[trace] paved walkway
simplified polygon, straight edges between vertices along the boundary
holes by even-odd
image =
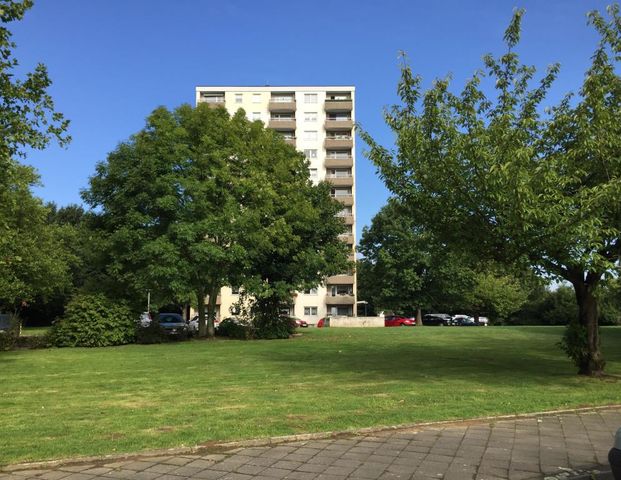
[[[42,479],[47,480],[96,480],[108,479],[165,480],[203,479],[235,480],[254,479],[343,480],[400,479],[489,480],[502,479],[519,480],[532,479],[591,478],[612,479],[607,462],[607,454],[612,445],[614,433],[621,425],[621,408],[616,408],[489,422],[478,421],[422,427],[415,430],[393,430],[365,435],[319,440],[300,441],[269,446],[237,448],[217,454],[201,453],[172,456],[145,456],[119,461],[104,460],[96,462],[67,464],[45,469],[0,471],[0,480]]]

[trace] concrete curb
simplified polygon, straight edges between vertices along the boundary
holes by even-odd
[[[165,456],[182,455],[191,455],[204,452],[232,454],[243,448],[270,446],[286,443],[347,437],[389,432],[418,430],[437,427],[456,426],[468,424],[485,423],[508,420],[525,419],[538,417],[617,409],[621,408],[621,404],[569,409],[561,409],[529,413],[493,416],[486,416],[467,419],[412,423],[389,426],[381,426],[335,431],[258,438],[231,442],[210,442],[188,447],[183,447],[118,454],[69,458],[45,461],[24,463],[0,466],[0,472],[12,472],[24,470],[41,469],[66,465],[91,463],[99,464],[132,459]]]

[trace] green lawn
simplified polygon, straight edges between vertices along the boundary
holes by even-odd
[[[215,441],[459,418],[615,403],[621,399],[621,377],[585,378],[575,375],[575,369],[555,345],[563,329],[551,327],[428,328],[413,328],[304,330],[301,338],[277,341],[196,341],[163,345],[138,345],[97,349],[61,349],[0,352],[0,464],[53,458],[126,452]],[[621,328],[603,328],[603,341],[608,373],[621,376]]]
[[[40,336],[44,335],[50,331],[50,327],[23,327],[22,329],[21,336],[25,337],[26,336]]]

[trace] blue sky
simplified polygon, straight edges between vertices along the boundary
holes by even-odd
[[[592,29],[586,25],[586,12],[593,9],[604,10],[608,2],[591,0],[448,0],[444,1],[396,0],[287,1],[275,0],[37,0],[22,22],[11,24],[21,70],[32,69],[38,60],[46,64],[54,83],[50,90],[58,110],[71,120],[72,143],[65,149],[54,147],[30,155],[27,161],[39,170],[44,185],[35,191],[44,199],[60,204],[81,203],[79,191],[86,187],[95,167],[117,144],[141,128],[148,113],[161,104],[170,107],[193,102],[195,85],[226,84],[354,84],[357,89],[357,120],[382,144],[390,145],[393,139],[382,119],[382,108],[395,102],[398,76],[398,51],[406,51],[415,72],[422,74],[427,85],[435,78],[451,73],[457,87],[480,66],[483,53],[503,53],[502,36],[514,7],[525,7],[522,40],[518,50],[525,62],[544,70],[549,63],[560,62],[562,69],[551,99],[578,88],[597,39]],[[366,147],[359,140],[357,160],[357,198],[358,234],[384,203],[388,194],[375,170],[362,154]]]

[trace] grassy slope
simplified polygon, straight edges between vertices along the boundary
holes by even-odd
[[[148,346],[137,345],[99,349],[59,349],[32,351],[0,352],[0,464],[22,461],[139,450],[254,437],[511,413],[620,402],[621,380],[613,377],[602,380],[577,377],[575,370],[555,345],[563,329],[554,327],[482,328],[428,328],[307,330],[303,337],[287,341],[204,341]],[[621,375],[621,328],[605,328],[603,338],[608,373]]]

